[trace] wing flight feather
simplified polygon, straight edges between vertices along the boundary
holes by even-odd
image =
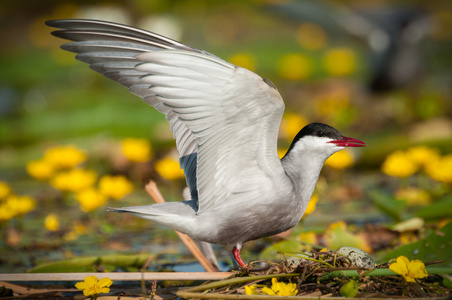
[[[262,187],[271,188],[271,178],[275,172],[283,172],[276,150],[277,135],[284,108],[283,101],[274,87],[252,72],[233,65],[209,53],[147,31],[119,24],[94,20],[52,20],[47,25],[62,29],[52,33],[56,36],[74,41],[62,46],[63,49],[77,53],[76,58],[90,65],[92,69],[122,84],[166,116],[174,136],[179,153],[181,166],[184,170],[193,199],[198,199],[198,214],[215,209],[220,209],[234,201],[245,201],[257,197],[261,192]]]

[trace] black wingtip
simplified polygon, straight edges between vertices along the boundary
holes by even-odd
[[[45,20],[45,25],[52,27],[55,27],[51,24],[53,24],[55,20],[47,20],[46,22]]]
[[[52,19],[54,20],[49,20],[45,21],[45,25],[50,26],[48,27],[60,28],[59,24],[60,24],[65,20],[63,19]]]
[[[109,212],[122,212],[120,209],[120,208],[107,207],[106,211]]]

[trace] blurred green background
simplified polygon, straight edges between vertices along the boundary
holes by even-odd
[[[276,0],[232,1],[167,1],[139,0],[117,1],[18,1],[0,2],[0,67],[0,180],[11,189],[0,202],[7,210],[7,195],[28,195],[35,203],[31,211],[10,218],[1,216],[0,262],[5,266],[3,271],[21,271],[46,261],[103,253],[182,253],[190,258],[171,231],[136,218],[106,213],[104,205],[90,212],[81,211],[73,194],[56,189],[46,180],[37,180],[26,171],[27,164],[42,157],[47,148],[74,144],[89,157],[79,167],[95,170],[99,177],[106,174],[125,176],[134,186],[134,191],[121,200],[108,203],[111,207],[151,203],[142,186],[151,179],[158,183],[168,201],[179,200],[184,184],[183,178],[166,174],[171,165],[158,170],[157,163],[168,157],[176,157],[171,133],[164,117],[121,86],[102,77],[74,58],[74,54],[58,49],[64,41],[49,35],[52,30],[44,25],[45,20],[64,18],[85,18],[107,20],[132,25],[164,35],[209,52],[251,70],[272,81],[285,99],[287,112],[282,123],[280,149],[287,149],[298,130],[308,122],[323,122],[338,128],[342,134],[364,140],[368,146],[330,161],[323,172],[317,187],[318,206],[291,234],[279,238],[299,241],[306,232],[315,232],[317,239],[310,242],[335,248],[339,245],[322,240],[322,232],[332,221],[346,221],[352,236],[368,233],[369,223],[374,229],[382,224],[395,235],[384,245],[375,246],[368,235],[365,239],[368,251],[385,250],[420,240],[449,221],[451,209],[452,165],[450,156],[452,152],[452,3],[448,1],[280,1]],[[153,155],[145,162],[131,162],[121,154],[121,140],[132,137],[150,141]],[[245,259],[255,259],[274,239],[266,239],[245,245]],[[414,218],[421,218],[421,224],[410,230],[394,231],[392,225]],[[58,226],[47,227],[44,220],[51,212],[58,217]],[[218,248],[221,260],[230,265],[226,252]],[[163,262],[180,262],[180,256],[163,258]],[[412,157],[413,148],[419,152],[420,160]],[[400,240],[405,232],[412,234]]]

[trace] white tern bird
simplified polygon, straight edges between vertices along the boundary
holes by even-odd
[[[277,137],[284,109],[284,103],[274,84],[250,71],[227,62],[211,54],[148,31],[120,24],[96,20],[65,19],[46,21],[47,25],[61,29],[53,32],[54,36],[74,41],[63,45],[62,49],[77,53],[76,59],[90,64],[90,68],[123,85],[166,116],[173,132],[180,158],[180,166],[184,170],[192,200],[110,209],[117,212],[125,212],[172,228],[196,239],[229,247],[239,265],[246,266],[240,255],[242,244],[248,241],[281,233],[295,226],[303,216],[316,184],[319,174],[326,159],[334,153],[346,147],[362,147],[366,144],[355,139],[342,136],[336,129],[322,123],[313,123],[306,126],[298,133],[284,157],[280,160],[277,153]]]

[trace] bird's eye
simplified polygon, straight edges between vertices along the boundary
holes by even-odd
[[[317,136],[320,137],[321,137],[325,136],[325,132],[320,130],[320,131],[317,132]]]

